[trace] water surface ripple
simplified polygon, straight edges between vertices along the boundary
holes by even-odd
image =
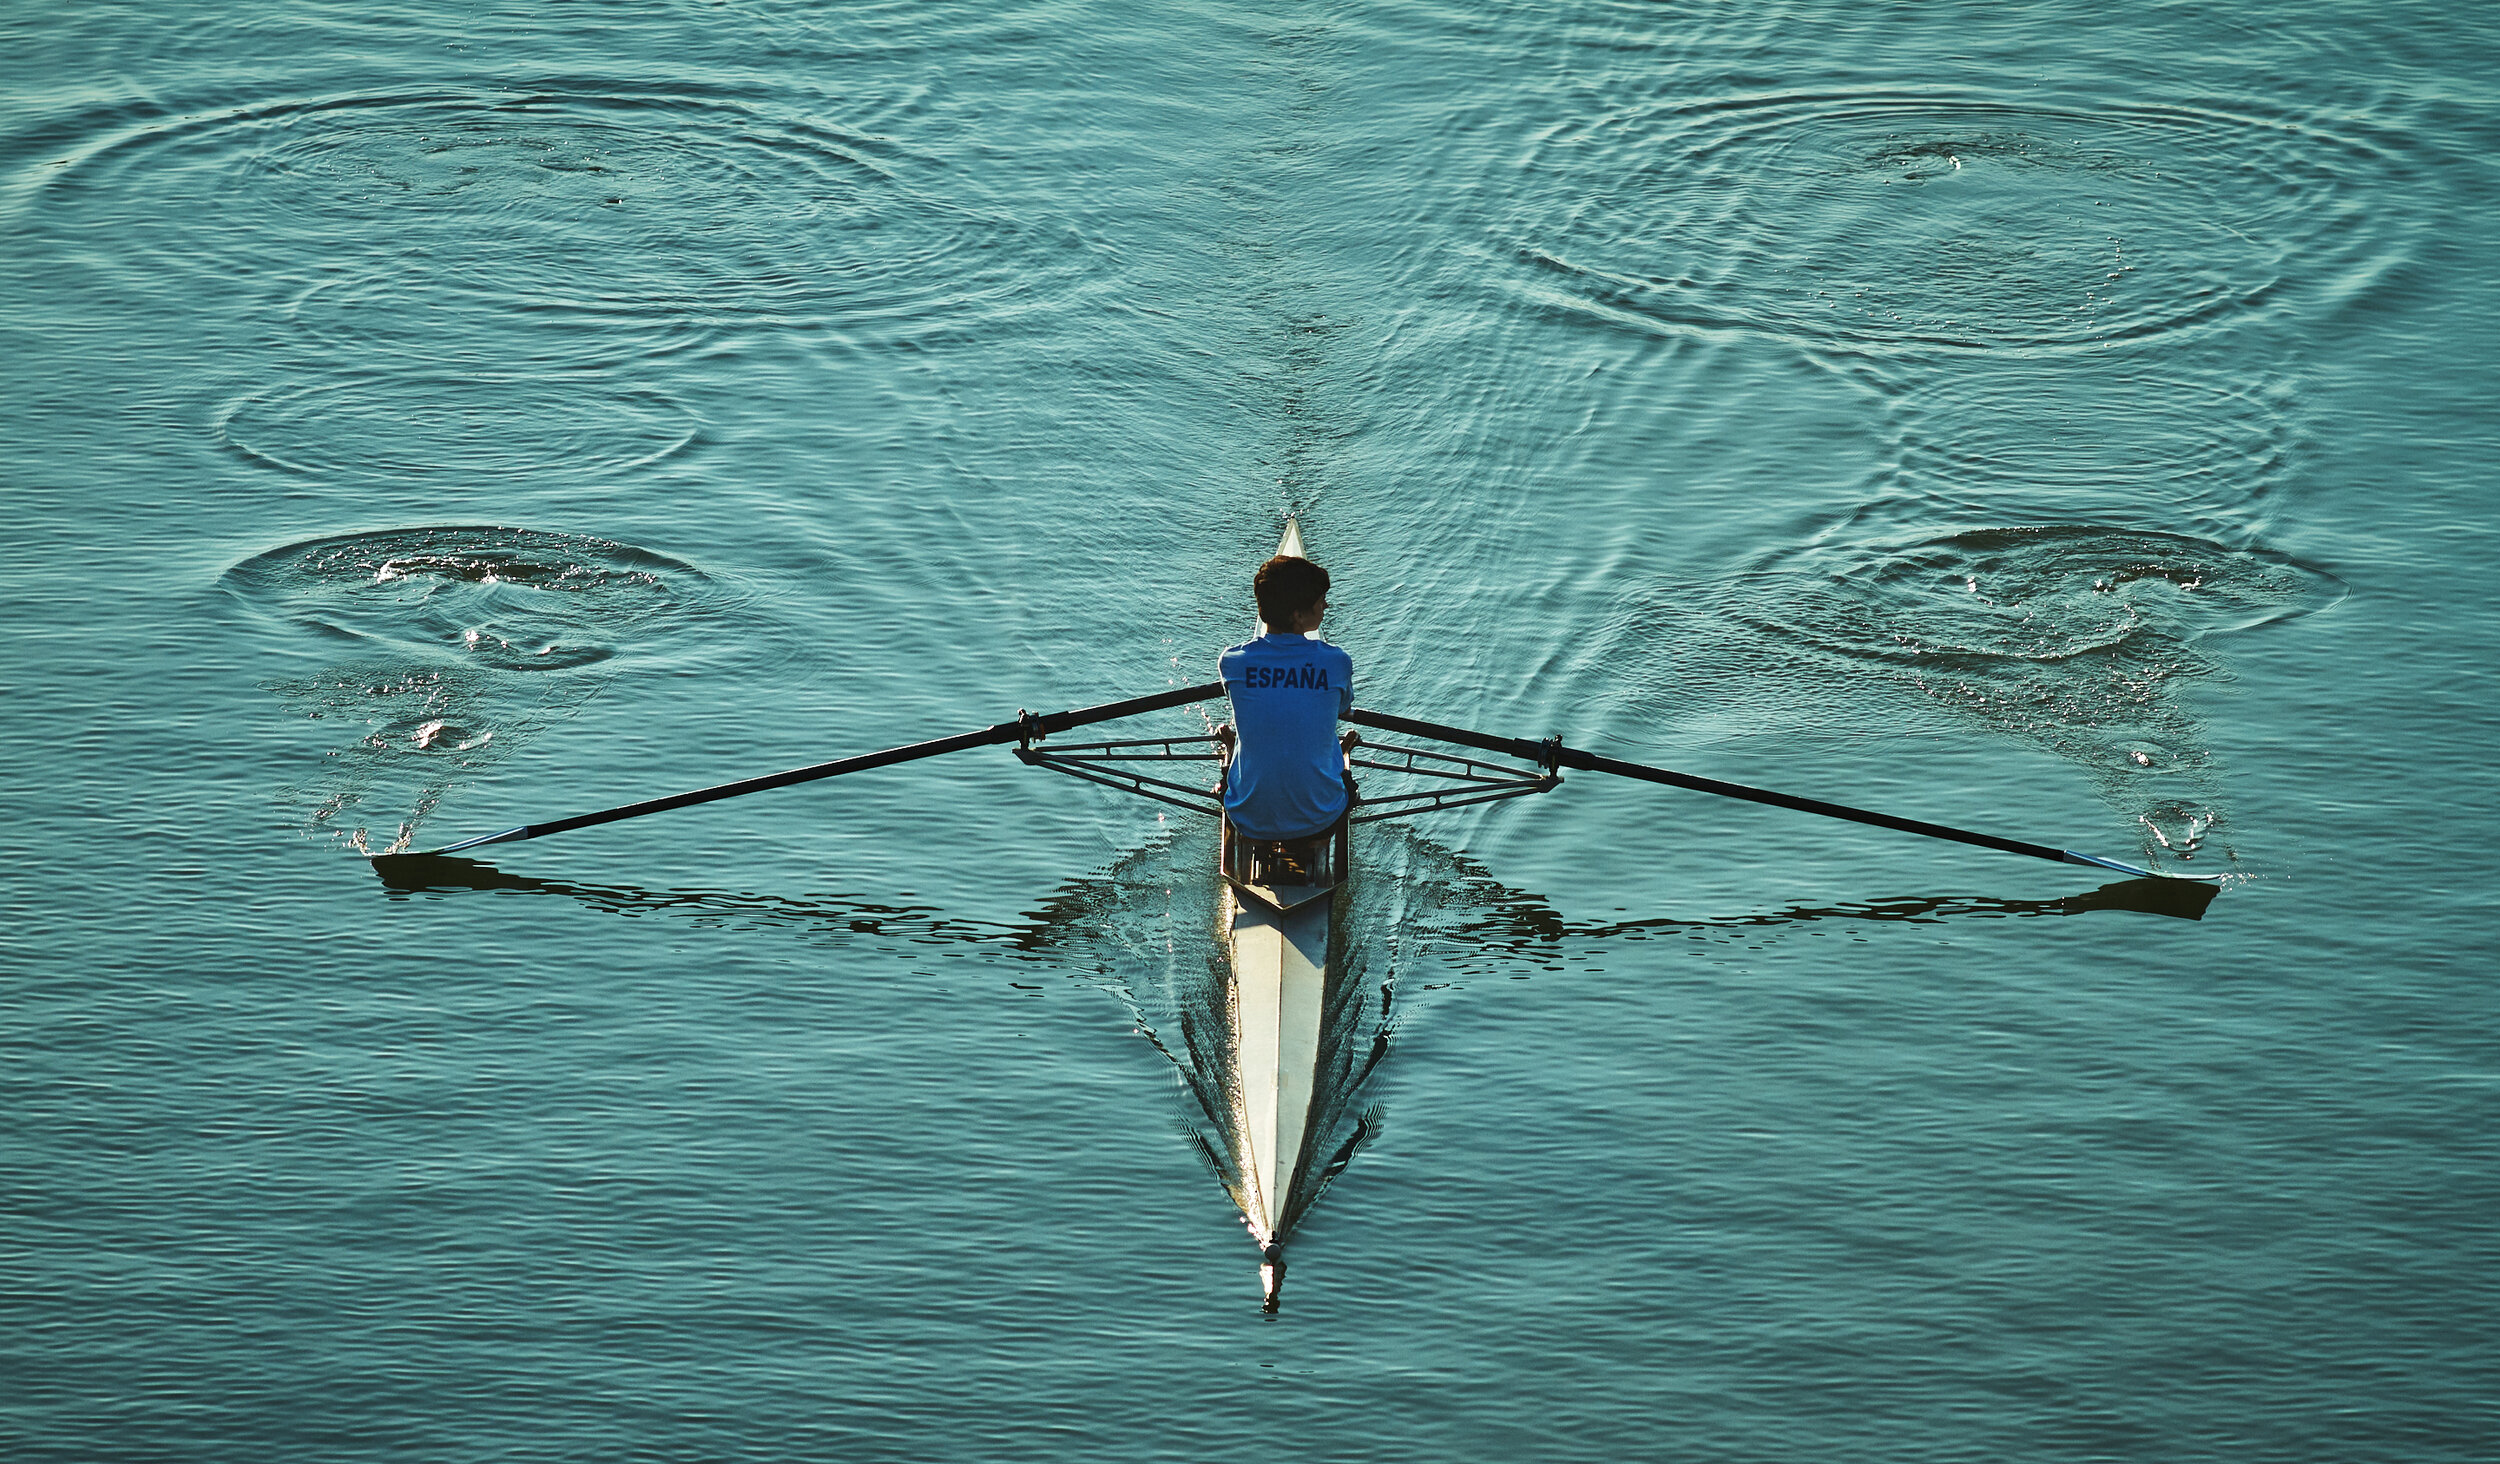
[[[2500,19],[2423,0],[2263,7],[1293,0],[1252,8],[1019,0],[175,4],[20,7],[0,18],[0,620],[9,635],[0,795],[0,1458],[37,1464],[331,1460],[1799,1460],[2469,1464],[2489,1455],[2500,1197],[2490,573]],[[1284,1310],[1268,1317],[1238,1215],[1213,829],[979,750],[438,860],[408,849],[1206,679],[1287,512],[1335,575],[1328,621],[1367,705],[2224,879],[2212,896],[1581,773],[1540,796],[1358,830]],[[1139,736],[1203,732],[1212,705],[1141,720]]]
[[[2411,223],[2370,206],[2375,189],[2404,164],[2402,151],[2365,132],[2334,130],[2321,118],[2204,106],[2116,104],[2072,108],[1931,87],[1915,91],[1777,92],[1643,102],[1540,129],[1522,161],[1535,228],[1511,227],[1523,296],[1639,328],[1760,330],[1803,345],[1886,351],[2024,349],[2035,354],[2213,330],[2300,299],[2355,304],[2409,258]]]
[[[353,739],[326,754],[337,762],[287,798],[306,807],[311,824],[371,853],[400,850],[454,782],[508,754],[552,718],[568,717],[637,659],[697,665],[701,650],[685,643],[740,622],[740,596],[684,562],[597,538],[490,526],[447,526],[368,532],[284,546],[234,565],[222,578],[230,597],[258,616],[306,635],[337,663],[270,683],[305,718],[330,723]],[[369,830],[360,820],[378,815],[397,827]]]

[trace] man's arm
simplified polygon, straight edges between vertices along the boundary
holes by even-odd
[[[1338,716],[1342,719],[1353,708],[1351,663],[1349,656],[1340,696],[1340,704]],[[1349,728],[1342,731],[1339,739],[1342,751],[1348,754],[1361,742],[1360,733],[1353,729]]]

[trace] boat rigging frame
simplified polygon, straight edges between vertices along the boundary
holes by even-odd
[[[1409,746],[1358,740],[1347,752],[1347,767],[1400,779],[1389,793],[1373,793],[1349,775],[1349,824],[1359,824],[1539,794],[1560,786],[1559,742],[1549,743],[1537,766],[1527,767]],[[1014,755],[1026,764],[1221,819],[1224,813],[1219,787],[1195,786],[1128,768],[1121,764],[1206,762],[1228,764],[1228,730],[1208,734],[1162,738],[1140,738],[1060,746],[1043,746],[1039,729],[1019,740]]]

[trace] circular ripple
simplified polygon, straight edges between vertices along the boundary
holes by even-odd
[[[2177,535],[2095,526],[1979,529],[1903,545],[1832,545],[1815,548],[1786,570],[1739,586],[1724,609],[1740,625],[1823,658],[1848,675],[1877,667],[1942,706],[1987,722],[2085,765],[2114,805],[2130,810],[2144,831],[2146,852],[2192,859],[2220,823],[2213,801],[2194,790],[2208,762],[2195,718],[2177,697],[2182,684],[2222,669],[2197,643],[2208,637],[2310,613],[2339,599],[2344,589],[2331,575],[2282,555]]]
[[[1731,596],[1725,613],[1758,631],[1849,659],[1919,669],[2018,670],[2131,653],[2155,663],[2180,657],[2195,639],[2307,614],[2342,597],[2343,587],[2332,575],[2270,551],[2232,548],[2188,536],[2097,526],[1977,529],[1905,545],[1824,545],[1770,574],[1749,579]]]
[[[572,671],[631,653],[648,653],[692,618],[723,612],[735,598],[691,565],[625,545],[590,537],[496,527],[435,527],[382,531],[316,540],[268,551],[232,567],[223,580],[230,593],[260,613],[437,666],[445,663],[531,673]]]
[[[282,799],[305,813],[307,827],[370,854],[404,849],[444,794],[476,769],[509,755],[545,725],[574,714],[617,668],[639,662],[682,670],[725,645],[744,655],[753,630],[735,594],[691,565],[611,540],[500,527],[447,526],[389,530],[324,538],[270,550],[231,567],[222,586],[252,612],[337,647],[331,665],[271,688],[302,715],[337,729],[339,737],[315,775]],[[690,645],[698,621],[725,621],[739,634]]]
[[[444,476],[475,478],[564,472],[579,474],[621,471],[657,461],[686,447],[696,435],[690,414],[675,401],[652,392],[623,392],[563,382],[391,377],[366,378],[246,396],[230,404],[216,425],[226,446],[250,460],[290,472],[401,477]]]
[[[579,289],[554,289],[524,249],[464,250],[449,261],[425,250],[354,264],[298,293],[286,309],[291,323],[311,338],[350,354],[498,372],[554,367],[596,367],[661,356],[703,340],[703,320],[688,312],[654,309],[646,302]]]
[[[1570,181],[1569,221],[1556,229],[1540,219],[1511,231],[1515,249],[1533,269],[1522,287],[1543,303],[1650,328],[1740,329],[1863,347],[2052,348],[2148,337],[2224,323],[2300,290],[2348,299],[2369,288],[2404,256],[2403,223],[2373,204],[2400,154],[2371,140],[2295,120],[2185,107],[2060,109],[1945,96],[1781,94],[1633,110],[1541,138],[1530,166]]]
[[[947,174],[945,197],[914,183],[940,174],[938,162],[887,139],[847,132],[766,101],[708,91],[580,81],[523,91],[348,95],[284,100],[130,122],[121,110],[63,119],[44,131],[72,136],[38,180],[27,224],[62,236],[109,227],[117,247],[103,261],[136,290],[185,295],[209,282],[228,294],[270,282],[323,332],[382,347],[428,326],[357,309],[358,298],[436,294],[464,307],[445,331],[496,315],[505,334],[554,323],[611,324],[627,339],[757,321],[818,326],[886,337],[989,320],[1075,266],[1069,254],[965,196],[969,175]],[[347,252],[387,255],[383,280],[332,282],[325,273]],[[466,361],[507,347],[465,342],[423,352]],[[371,322],[376,336],[359,336],[350,318]]]
[[[2067,521],[2117,521],[2138,513],[2172,525],[2187,517],[2240,518],[2282,477],[2294,444],[2284,390],[2215,373],[2211,377],[2062,370],[2016,361],[2005,368],[1927,382],[1903,401],[1898,461],[1908,481],[1949,501]]]
[[[2280,554],[2186,536],[2101,525],[2072,525],[1825,540],[1712,588],[1646,597],[1612,631],[1622,681],[1649,703],[1642,717],[1653,725],[1682,720],[1689,734],[1787,725],[1819,735],[1901,736],[1919,724],[1901,708],[1899,693],[2069,758],[2087,769],[2108,801],[2141,823],[2148,856],[2192,858],[2219,825],[2204,738],[2181,689],[2225,669],[2208,647],[2215,636],[2318,611],[2344,594],[2334,576]]]

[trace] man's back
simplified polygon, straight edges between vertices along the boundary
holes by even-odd
[[[1337,728],[1338,717],[1351,707],[1351,660],[1346,651],[1304,633],[1271,633],[1225,651],[1218,663],[1232,703],[1238,746],[1226,778],[1225,805],[1235,827],[1251,837],[1265,839],[1303,838],[1327,829],[1344,813],[1347,800]]]

